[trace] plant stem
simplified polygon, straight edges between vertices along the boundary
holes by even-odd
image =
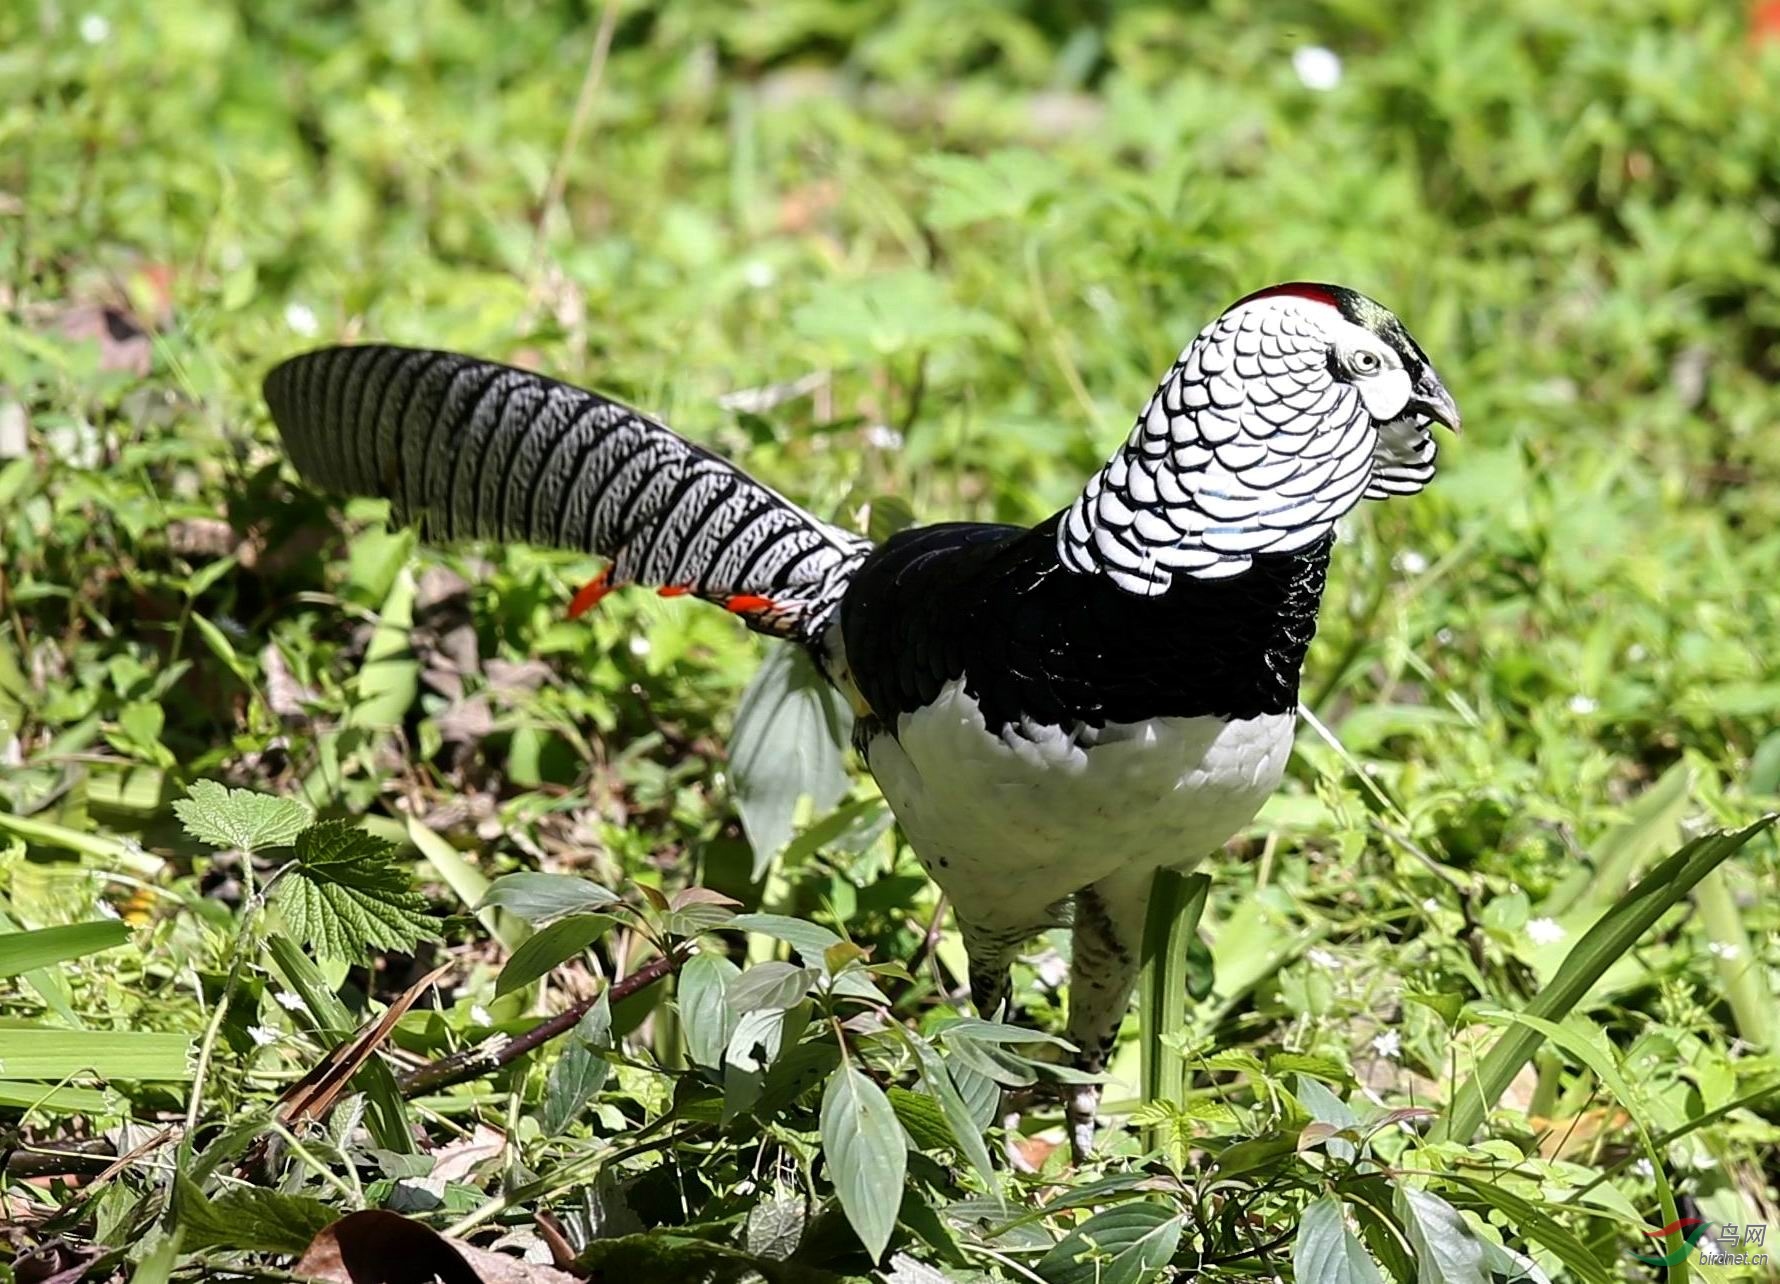
[[[545,1043],[568,1032],[598,1002],[601,995],[609,993],[612,1003],[620,1002],[666,976],[676,973],[693,951],[689,943],[683,943],[670,952],[652,960],[592,996],[539,1023],[521,1035],[505,1041],[485,1041],[403,1074],[397,1080],[404,1098],[412,1098],[491,1074]]]

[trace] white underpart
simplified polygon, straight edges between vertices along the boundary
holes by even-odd
[[[989,733],[983,714],[961,679],[947,683],[933,703],[898,719],[898,736],[879,735],[867,747],[869,765],[913,847],[936,882],[984,929],[1022,933],[1044,926],[1049,906],[1115,872],[1191,865],[1212,852],[1246,824],[1278,785],[1291,750],[1294,717],[1288,713],[1227,722],[1214,717],[1162,718],[1070,732],[1058,727],[1007,727],[1000,736]]]

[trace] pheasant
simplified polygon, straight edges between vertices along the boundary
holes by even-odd
[[[1164,376],[1121,447],[1066,509],[1032,527],[956,522],[907,529],[878,545],[823,520],[631,407],[523,370],[454,354],[377,345],[326,348],[289,359],[268,374],[263,392],[297,471],[328,490],[386,498],[430,540],[514,539],[609,557],[608,568],[571,603],[575,615],[627,584],[695,596],[733,611],[754,630],[800,645],[855,709],[855,743],[925,870],[949,897],[969,956],[972,1002],[987,1015],[1003,1007],[1016,948],[1074,910],[1068,1035],[1080,1068],[1102,1072],[1134,986],[1147,897],[1157,869],[1189,869],[1247,824],[1280,782],[1293,741],[1301,666],[1313,636],[1337,521],[1360,501],[1417,493],[1435,473],[1434,422],[1459,430],[1460,412],[1423,351],[1392,312],[1342,286],[1289,282],[1240,298],[1196,336]],[[1071,1087],[1065,1109],[1078,1153],[1092,1141],[1098,1088]]]

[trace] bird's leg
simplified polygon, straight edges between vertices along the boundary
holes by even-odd
[[[1077,892],[1067,1032],[1076,1049],[1075,1067],[1090,1074],[1103,1074],[1138,975],[1147,898],[1154,871],[1144,868],[1118,872]],[[1071,1148],[1078,1163],[1091,1153],[1101,1089],[1099,1084],[1066,1085],[1065,1111]]]

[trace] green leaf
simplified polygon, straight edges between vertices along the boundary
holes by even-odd
[[[1037,201],[1056,190],[1066,180],[1062,167],[1052,158],[1028,148],[998,150],[980,158],[941,153],[920,158],[915,168],[932,182],[928,217],[933,226],[944,229],[982,221],[1013,222],[1026,216]]]
[[[552,923],[536,932],[515,950],[502,970],[496,984],[496,997],[510,993],[530,983],[581,952],[596,941],[617,922],[611,916],[596,914],[579,914]]]
[[[849,782],[842,765],[842,753],[850,732],[851,717],[842,701],[799,647],[783,647],[773,650],[742,696],[730,742],[731,771],[737,807],[754,856],[751,878],[758,882],[792,836],[799,798],[808,796],[816,813],[828,811],[847,792]]]
[[[100,920],[86,923],[16,932],[0,933],[0,978],[15,976],[57,963],[79,958],[124,944],[130,939],[130,928],[119,920]]]
[[[101,1090],[45,1084],[0,1081],[0,1105],[24,1110],[35,1109],[54,1114],[96,1115],[116,1110],[121,1102],[118,1098]]]
[[[1293,1247],[1292,1259],[1294,1279],[1319,1284],[1383,1284],[1381,1272],[1357,1236],[1347,1227],[1341,1202],[1336,1196],[1328,1195],[1313,1202],[1303,1212]]]
[[[726,990],[726,1002],[731,1010],[738,1014],[761,1010],[781,1011],[789,1009],[802,1000],[820,976],[815,969],[799,967],[780,961],[770,961],[754,965],[729,983]]]
[[[143,1031],[98,1031],[47,1029],[7,1029],[0,1044],[0,1074],[10,1079],[60,1079],[90,1075],[105,1079],[135,1079],[153,1081],[183,1081],[191,1079],[192,1037],[186,1034]]]
[[[844,939],[828,928],[805,920],[767,913],[752,913],[735,916],[726,926],[764,935],[786,942],[797,952],[806,965],[818,965],[828,949]]]
[[[610,1063],[599,1053],[612,1047],[609,993],[603,993],[567,1036],[566,1045],[547,1076],[544,1101],[539,1123],[546,1136],[553,1136],[563,1131],[581,1112],[587,1103],[604,1085],[610,1071]]]
[[[740,1019],[739,1014],[726,1002],[726,988],[742,972],[738,966],[720,954],[701,952],[688,961],[681,970],[677,983],[678,1009],[689,1056],[696,1065],[712,1068],[720,1067],[726,1049]]]
[[[358,728],[386,728],[400,726],[418,694],[420,666],[410,643],[416,586],[412,573],[404,566],[397,573],[384,601],[358,676],[357,700],[347,714],[346,726]]]
[[[1485,1245],[1452,1205],[1434,1193],[1406,1185],[1398,1185],[1393,1200],[1394,1209],[1403,1223],[1412,1245],[1417,1266],[1418,1284],[1490,1284]]]
[[[216,1247],[232,1250],[296,1255],[301,1254],[320,1231],[338,1219],[338,1211],[319,1201],[252,1186],[232,1186],[213,1200],[206,1198],[197,1184],[184,1174],[175,1174],[176,1223],[182,1233],[181,1248],[187,1252]]]
[[[859,280],[829,282],[813,290],[808,301],[794,310],[790,323],[799,334],[828,343],[846,359],[858,364],[868,364],[974,338],[1006,336],[1006,327],[988,315],[955,302],[943,279],[921,269],[900,269]]]
[[[584,912],[619,903],[619,897],[607,888],[579,876],[531,872],[507,874],[494,880],[476,907],[477,911],[496,907],[508,910],[536,927],[566,915]]]
[[[1655,867],[1587,932],[1570,951],[1553,980],[1529,1003],[1527,1014],[1539,1020],[1561,1022],[1613,962],[1629,951],[1666,911],[1683,901],[1702,878],[1759,834],[1769,829],[1780,817],[1770,814],[1739,830],[1719,830],[1699,836]],[[1505,1032],[1455,1094],[1444,1116],[1430,1133],[1433,1140],[1469,1141],[1524,1063],[1529,1060],[1545,1037],[1535,1027],[1523,1024]]]
[[[1172,1256],[1179,1241],[1183,1219],[1161,1205],[1142,1201],[1128,1201],[1095,1215],[1057,1244],[1036,1264],[1035,1272],[1051,1284],[1131,1284],[1154,1277]]]
[[[189,787],[186,798],[174,802],[173,808],[184,828],[196,840],[217,849],[253,852],[291,846],[314,818],[308,807],[299,801],[240,789],[228,789],[216,781],[200,780]]]
[[[411,953],[421,941],[441,939],[427,911],[426,899],[412,890],[407,874],[393,863],[393,845],[371,836],[343,819],[316,823],[296,837],[296,860],[281,873],[272,897],[292,937],[308,942],[321,957],[357,961],[373,950]]]
[[[1545,1247],[1586,1284],[1614,1284],[1614,1276],[1591,1249],[1541,1207],[1508,1189],[1500,1181],[1459,1171],[1447,1174],[1449,1180],[1457,1183],[1483,1203],[1503,1214],[1505,1223],[1516,1235]]]
[[[887,1097],[901,1123],[919,1151],[952,1150],[955,1140],[938,1101],[933,1097],[894,1085],[887,1089]]]
[[[902,1196],[907,1162],[907,1142],[889,1100],[870,1078],[843,1062],[828,1079],[820,1109],[820,1133],[827,1160],[827,1171],[835,1186],[843,1212],[874,1262],[881,1260],[891,1237]]]

